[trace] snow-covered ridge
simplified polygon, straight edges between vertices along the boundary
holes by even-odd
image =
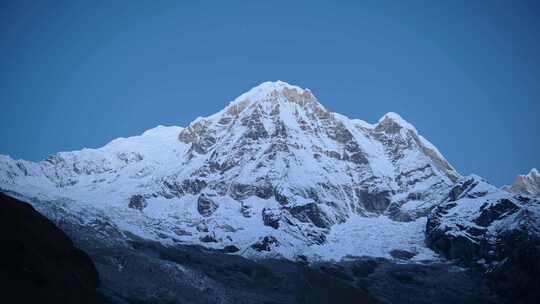
[[[518,175],[515,180],[513,184],[509,186],[504,186],[503,189],[512,193],[520,194],[530,196],[536,197],[540,197],[540,173],[536,168],[532,168],[528,174],[524,175]]]

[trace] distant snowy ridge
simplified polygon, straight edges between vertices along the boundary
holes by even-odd
[[[509,186],[504,186],[503,189],[513,193],[526,195],[531,196],[540,197],[540,175],[539,171],[533,167],[527,175],[518,175],[515,180],[513,184]]]

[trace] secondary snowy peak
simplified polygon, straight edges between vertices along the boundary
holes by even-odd
[[[155,173],[157,169],[168,163],[172,163],[184,152],[185,146],[178,142],[178,135],[183,128],[175,126],[158,126],[139,135],[126,138],[118,138],[98,149],[83,149],[79,151],[61,152],[51,155],[44,160],[37,163],[23,160],[16,160],[4,155],[0,155],[0,189],[10,189],[12,185],[18,188],[32,188],[44,190],[52,187],[56,188],[73,187],[87,183],[91,185],[91,189],[97,189],[108,183],[122,183],[122,177],[131,178],[141,178]]]
[[[377,124],[377,126],[391,125],[396,128],[399,129],[403,128],[407,130],[411,130],[412,131],[417,132],[416,128],[411,124],[404,119],[398,114],[393,112],[389,112],[382,116],[379,120]]]
[[[527,175],[518,175],[512,185],[503,187],[503,189],[513,193],[531,196],[535,196],[540,197],[540,175],[539,171],[534,167]]]

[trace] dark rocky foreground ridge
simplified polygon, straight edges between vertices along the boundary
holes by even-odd
[[[36,211],[32,206],[0,193],[0,239],[2,246],[0,253],[0,282],[2,303],[72,303],[91,304],[104,303],[102,298],[96,289],[98,284],[98,274],[96,269],[88,255],[75,247],[67,235],[59,229],[49,220]]]
[[[164,246],[158,242],[145,240],[120,230],[103,215],[103,220],[84,224],[82,219],[66,212],[54,202],[31,202],[50,217],[68,234],[72,237],[76,245],[85,250],[94,261],[101,278],[100,292],[104,295],[108,303],[323,303],[501,303],[500,298],[488,288],[488,283],[482,273],[474,269],[467,269],[445,262],[417,263],[407,262],[405,255],[401,263],[381,258],[361,257],[351,257],[339,263],[325,262],[314,263],[289,261],[282,259],[270,259],[252,260],[217,250],[210,250],[200,246],[179,245],[172,247]]]

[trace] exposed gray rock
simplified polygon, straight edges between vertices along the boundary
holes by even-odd
[[[260,198],[265,199],[270,199],[274,194],[273,185],[272,187],[271,183],[264,183],[256,186],[255,191],[255,195]]]
[[[208,235],[203,236],[205,237],[200,238],[200,241],[204,243],[216,243],[217,241],[214,236]]]
[[[390,199],[389,197],[390,193],[388,191],[374,192],[368,190],[362,189],[357,192],[359,195],[360,200],[364,207],[367,211],[381,213],[386,210],[390,203]]]
[[[147,207],[147,203],[145,198],[141,195],[133,195],[130,199],[128,206],[129,208],[136,209],[140,211]]]
[[[258,251],[271,251],[273,247],[278,246],[281,244],[279,242],[275,237],[271,236],[266,236],[261,239],[255,243],[251,245],[251,249],[252,248]]]
[[[191,124],[189,127],[182,130],[179,135],[179,140],[183,142],[191,145],[191,150],[196,152],[200,154],[206,154],[210,148],[216,143],[215,131],[208,127],[210,123],[206,120],[203,119]]]
[[[242,204],[240,209],[240,213],[241,213],[243,217],[250,218],[252,215],[252,210],[249,206]]]
[[[416,253],[404,250],[395,249],[391,251],[390,250],[390,255],[395,258],[405,260],[409,260],[416,256]]]
[[[231,184],[229,190],[231,197],[232,197],[237,200],[242,200],[246,198],[254,195],[256,191],[256,187],[250,185],[238,183],[237,183],[236,182]]]
[[[449,192],[447,201],[451,201],[449,202],[455,201],[463,197],[465,192],[465,194],[466,194],[476,187],[481,181],[479,179],[475,178],[468,178],[463,181],[455,185]]]
[[[285,195],[281,193],[275,189],[274,190],[274,197],[276,201],[283,205],[287,205],[289,203],[286,195]]]
[[[161,194],[167,198],[179,197],[183,195],[184,194],[184,190],[183,189],[182,184],[175,181],[169,180],[163,180],[162,183],[165,189]]]
[[[241,124],[246,127],[248,131],[245,133],[246,138],[253,140],[260,140],[265,139],[269,137],[269,135],[264,126],[261,120],[261,114],[258,110],[254,110],[251,115],[243,117],[241,120]]]
[[[197,202],[197,209],[200,214],[205,217],[209,217],[210,216],[216,211],[219,206],[217,203],[216,203],[209,197],[207,195],[201,194],[198,199]]]
[[[326,241],[326,235],[328,232],[327,230],[315,229],[306,229],[305,231],[305,235],[307,239],[311,241],[311,244],[317,245],[321,245],[325,243]]]
[[[294,207],[289,209],[289,211],[293,217],[297,219],[302,222],[306,222],[311,223],[320,228],[328,228],[334,223],[319,207],[316,203],[309,203],[304,205]]]
[[[195,195],[195,194],[199,194],[207,185],[206,181],[199,179],[189,179],[182,181],[182,188],[184,192]]]
[[[503,199],[505,198],[499,200],[496,204],[492,204],[488,202],[484,203],[480,208],[480,212],[479,216],[474,219],[474,222],[480,226],[487,227],[495,221],[500,220],[517,212],[520,208],[518,205],[509,199]]]
[[[271,209],[263,208],[262,213],[262,218],[265,225],[271,227],[275,229],[279,229],[279,223],[281,219],[282,215],[280,210],[275,210]]]

